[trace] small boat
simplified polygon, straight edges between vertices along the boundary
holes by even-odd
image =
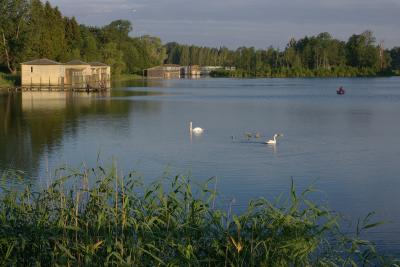
[[[345,93],[345,91],[342,86],[336,91],[338,95],[344,95]]]

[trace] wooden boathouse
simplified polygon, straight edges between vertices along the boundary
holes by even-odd
[[[91,91],[106,90],[111,87],[110,80],[111,71],[110,66],[100,62],[94,62],[88,63],[78,60],[74,60],[63,64],[49,59],[40,59],[21,63],[21,86],[20,90],[62,90],[85,91]]]
[[[145,74],[147,78],[154,79],[179,79],[181,76],[181,68],[179,65],[171,64],[167,64],[163,65],[150,68],[145,70]]]
[[[191,65],[187,66],[181,67],[181,75],[184,77],[199,77],[201,74],[201,69],[199,65]]]

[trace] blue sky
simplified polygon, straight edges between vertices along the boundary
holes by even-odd
[[[300,38],[306,35],[314,35],[325,31],[329,32],[336,38],[346,40],[352,33],[360,33],[367,29],[373,31],[378,41],[383,40],[386,47],[400,46],[400,0],[199,0],[74,0],[49,0],[52,4],[58,6],[64,15],[76,17],[80,23],[99,26],[107,24],[116,19],[126,19],[131,21],[134,27],[132,35],[137,36],[147,34],[161,37],[164,43],[171,41],[176,41],[180,43],[202,45],[217,47],[225,45],[230,48],[236,48],[240,46],[254,46],[258,48],[265,48],[271,46],[283,48],[291,37]]]

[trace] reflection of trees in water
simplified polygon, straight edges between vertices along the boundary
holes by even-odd
[[[1,128],[0,135],[0,165],[20,169],[33,169],[33,167],[37,165],[37,159],[33,155],[33,147],[31,147],[31,136],[26,134],[26,128],[23,122],[23,117],[21,103],[21,94],[9,94],[7,95],[0,95],[0,122]]]
[[[122,118],[121,123],[129,123],[128,116],[133,105],[131,101],[112,101],[108,96],[103,96],[95,94],[82,94],[62,93],[64,94],[49,92],[43,93],[31,92],[23,93],[13,93],[0,95],[0,170],[5,167],[24,171],[31,175],[37,175],[39,165],[45,153],[51,154],[54,149],[61,144],[65,132],[72,136],[76,136],[82,116],[93,115],[102,115],[107,114]],[[152,105],[145,107],[141,105],[141,109],[159,110],[158,104]]]

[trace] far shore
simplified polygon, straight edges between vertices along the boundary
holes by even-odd
[[[345,76],[322,76],[324,75],[318,76],[313,75],[311,76],[297,76],[293,75],[289,76],[271,75],[272,76],[238,75],[230,75],[227,73],[219,73],[217,72],[213,75],[208,77],[215,78],[225,78],[248,79],[252,79],[254,78],[259,79],[272,78],[270,79],[277,78],[286,78],[290,79],[295,78],[367,78],[390,77],[399,77],[400,73],[394,73],[390,75],[383,75],[349,76],[343,75]],[[6,91],[12,89],[14,89],[19,86],[20,82],[20,74],[15,75],[2,73],[0,71],[0,91]],[[135,74],[119,74],[121,75],[116,75],[111,77],[112,83],[119,82],[123,82],[139,80],[147,79],[148,78],[141,75]]]

